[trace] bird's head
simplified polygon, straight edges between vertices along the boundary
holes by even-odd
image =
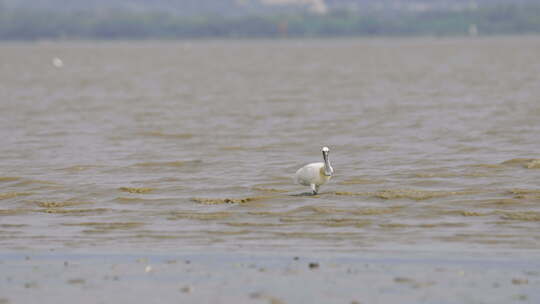
[[[321,151],[322,151],[323,157],[325,161],[328,159],[329,149],[328,147],[324,146]]]
[[[330,166],[328,156],[329,152],[329,148],[325,146],[324,146],[321,151],[322,151],[324,162],[325,163],[324,170],[324,174],[327,176],[331,176],[333,173],[333,168]]]

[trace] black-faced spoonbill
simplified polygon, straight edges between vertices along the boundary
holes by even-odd
[[[302,185],[309,186],[313,192],[313,196],[317,194],[319,189],[319,186],[325,184],[333,175],[334,171],[331,165],[328,157],[329,151],[329,147],[323,147],[322,150],[323,158],[324,162],[320,162],[312,163],[308,164],[301,168],[297,171],[294,177],[295,182]]]

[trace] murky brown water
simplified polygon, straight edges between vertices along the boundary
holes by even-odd
[[[214,248],[282,250],[325,250],[404,249],[505,251],[540,248],[540,37],[476,39],[346,40],[307,41],[147,42],[1,44],[0,49],[0,247],[4,249],[95,249],[100,250]],[[315,197],[298,195],[310,189],[292,183],[293,172],[307,162],[320,161],[320,146],[330,146],[330,156],[336,175]],[[53,66],[55,56],[63,60],[64,67]]]

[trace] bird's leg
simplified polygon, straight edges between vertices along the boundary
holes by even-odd
[[[319,188],[320,187],[314,184],[311,184],[310,186],[313,192],[313,195],[316,195],[318,192]]]

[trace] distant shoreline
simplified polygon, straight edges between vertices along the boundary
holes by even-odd
[[[166,40],[191,39],[268,39],[348,37],[416,37],[431,36],[436,37],[540,34],[540,4],[499,4],[472,9],[390,13],[386,12],[356,11],[342,9],[330,11],[323,15],[299,12],[268,15],[223,16],[212,15],[179,16],[165,11],[135,11],[110,9],[97,11],[87,10],[67,13],[41,9],[5,9],[0,11],[0,40],[14,41],[57,40],[145,40],[151,39]]]
[[[21,45],[52,46],[63,44],[74,45],[83,45],[88,44],[94,46],[101,44],[105,45],[138,43],[144,45],[162,44],[181,45],[189,49],[192,44],[233,43],[285,43],[317,43],[321,42],[344,43],[364,42],[369,43],[382,43],[396,41],[421,41],[446,42],[466,40],[471,42],[496,40],[505,39],[505,40],[540,39],[540,33],[533,33],[531,34],[503,34],[485,35],[473,37],[467,36],[431,36],[427,35],[421,36],[376,36],[370,37],[360,36],[338,37],[299,37],[277,38],[189,38],[167,39],[152,38],[144,39],[85,39],[81,38],[65,39],[47,39],[25,40],[0,40],[0,47],[5,47]]]

